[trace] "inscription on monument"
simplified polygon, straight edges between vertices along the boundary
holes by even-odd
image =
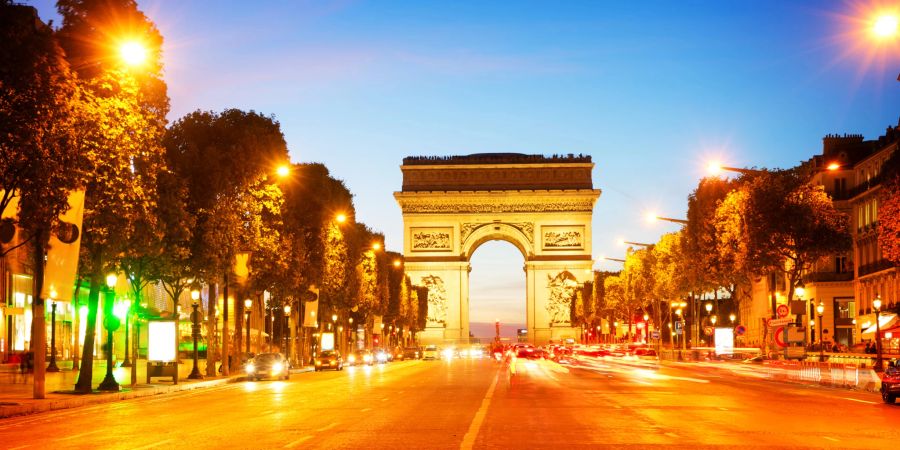
[[[452,248],[452,228],[412,228],[410,232],[412,239],[412,251],[450,251]]]

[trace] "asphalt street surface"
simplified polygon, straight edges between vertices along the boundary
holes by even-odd
[[[194,448],[454,448],[672,447],[849,448],[892,449],[900,446],[900,406],[882,405],[879,395],[838,389],[796,385],[731,376],[725,371],[687,365],[638,364],[623,360],[584,360],[570,367],[547,361],[518,360],[511,367],[494,361],[457,359],[449,361],[405,361],[367,367],[349,367],[342,371],[296,374],[288,381],[243,382],[212,389],[145,398],[0,420],[0,448],[95,448],[99,449]]]

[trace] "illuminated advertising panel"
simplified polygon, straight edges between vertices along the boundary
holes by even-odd
[[[148,361],[159,362],[169,362],[176,360],[176,326],[174,321],[150,321],[148,331]]]

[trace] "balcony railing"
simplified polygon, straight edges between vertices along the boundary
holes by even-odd
[[[877,272],[895,267],[895,265],[889,261],[883,259],[873,263],[861,265],[858,270],[859,276],[863,276]]]
[[[852,281],[853,277],[853,272],[847,272],[840,273],[834,272],[817,272],[815,273],[811,273],[804,276],[804,282],[808,283],[821,282],[833,282]]]

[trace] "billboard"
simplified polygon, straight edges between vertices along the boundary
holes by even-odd
[[[334,350],[334,333],[321,333],[321,351],[330,350]]]
[[[729,354],[733,353],[734,345],[734,334],[732,328],[715,328],[714,334],[715,336],[715,352],[718,354]]]
[[[159,362],[168,362],[175,361],[176,357],[176,325],[174,321],[150,321],[148,329],[148,361]]]

